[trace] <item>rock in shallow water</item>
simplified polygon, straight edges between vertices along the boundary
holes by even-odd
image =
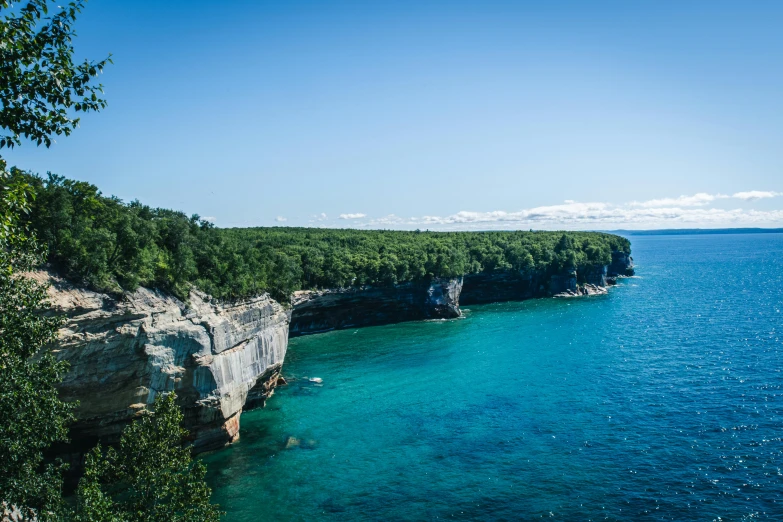
[[[608,293],[608,291],[606,287],[594,285],[588,283],[574,290],[568,290],[552,295],[556,298],[563,298],[578,297],[600,295],[604,295]]]

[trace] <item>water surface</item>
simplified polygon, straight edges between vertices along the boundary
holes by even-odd
[[[284,372],[293,382],[276,393],[265,409],[243,413],[240,443],[205,456],[215,497],[232,521],[281,520],[511,520],[545,518],[573,520],[783,520],[783,358],[780,333],[783,314],[783,234],[701,236],[632,237],[638,277],[625,279],[606,296],[566,300],[546,299],[469,307],[461,320],[410,323],[328,333],[291,340]],[[322,386],[309,381],[310,376],[323,378]]]

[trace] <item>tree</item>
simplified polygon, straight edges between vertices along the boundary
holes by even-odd
[[[61,381],[66,368],[49,353],[38,353],[55,338],[59,320],[39,313],[46,307],[46,286],[22,275],[41,264],[44,254],[19,221],[29,209],[33,195],[30,184],[8,174],[6,161],[0,159],[0,418],[0,458],[3,468],[0,478],[0,503],[16,507],[25,516],[45,520],[61,518],[64,509],[60,492],[62,465],[43,462],[43,451],[55,442],[65,440],[74,407],[58,400],[55,384]],[[90,83],[109,61],[73,63],[72,25],[83,6],[83,2],[71,2],[50,16],[49,0],[31,0],[19,7],[3,0],[0,6],[0,79],[0,148],[19,146],[23,138],[50,147],[54,135],[68,135],[80,123],[74,113],[100,110],[107,104],[99,95],[103,87]]]
[[[32,193],[28,184],[13,180],[3,171],[0,175],[2,188],[0,195],[0,417],[0,459],[3,469],[0,475],[0,503],[17,507],[28,519],[36,512],[38,520],[57,520],[63,512],[61,492],[63,464],[43,463],[43,451],[53,443],[67,438],[67,426],[73,420],[72,406],[59,400],[55,384],[61,381],[67,366],[59,362],[49,353],[34,357],[40,350],[55,339],[60,320],[40,313],[46,306],[46,286],[22,275],[40,264],[43,256],[35,241],[19,224],[19,216],[27,211]]]
[[[72,1],[49,17],[50,0],[30,0],[17,10],[9,0],[0,0],[0,13],[7,12],[0,22],[0,97],[2,104],[0,111],[0,126],[5,132],[0,137],[0,149],[21,145],[21,137],[49,147],[52,143],[52,135],[68,135],[79,125],[79,118],[74,116],[74,112],[98,111],[107,105],[102,96],[102,85],[91,84],[92,80],[111,61],[110,57],[98,62],[86,61],[74,64],[72,40],[75,35],[72,26],[83,7],[83,1]]]
[[[197,217],[170,210],[147,207],[136,201],[127,204],[115,198],[103,196],[96,186],[51,175],[46,178],[17,171],[38,193],[28,224],[49,247],[49,263],[67,279],[101,292],[120,292],[142,286],[162,289],[186,301],[193,285],[217,299],[246,298],[269,292],[275,299],[288,300],[291,292],[301,289],[334,288],[367,285],[385,285],[421,281],[429,277],[456,277],[467,274],[507,270],[552,273],[610,263],[612,251],[629,249],[629,241],[618,236],[594,232],[463,232],[446,233],[367,230],[304,229],[288,227],[232,229],[219,228]]]
[[[156,397],[153,412],[144,412],[141,418],[134,421],[124,431],[118,448],[109,448],[104,452],[99,445],[87,455],[85,473],[77,489],[78,502],[76,519],[85,522],[148,522],[164,520],[174,522],[205,522],[218,521],[221,514],[217,506],[209,503],[211,492],[204,481],[206,469],[202,462],[192,460],[189,448],[182,445],[188,432],[181,427],[183,416],[176,402],[176,394]]]
[[[25,519],[60,520],[71,515],[90,521],[128,520],[217,521],[221,513],[209,501],[210,491],[204,482],[205,468],[200,462],[192,463],[189,449],[183,445],[182,415],[176,405],[174,394],[155,402],[155,413],[148,413],[125,430],[119,448],[103,452],[99,446],[88,455],[86,474],[79,487],[78,514],[70,513],[61,496],[63,463],[45,463],[43,453],[52,443],[66,440],[75,405],[59,401],[56,388],[68,367],[43,348],[54,342],[61,319],[47,315],[46,286],[24,275],[42,264],[45,252],[26,228],[21,217],[29,212],[34,194],[32,183],[40,180],[15,169],[9,174],[5,161],[0,157],[0,420],[0,508],[15,507]],[[73,63],[73,24],[84,3],[74,0],[50,15],[50,0],[30,0],[17,8],[9,1],[0,0],[0,116],[0,148],[20,146],[23,138],[49,148],[55,135],[69,135],[80,123],[74,113],[100,110],[106,106],[101,85],[91,83],[111,58],[96,62]],[[44,234],[49,247],[73,254],[73,247],[90,250],[91,256],[83,256],[83,271],[99,277],[110,274],[130,287],[146,276],[140,259],[148,257],[149,209],[135,204],[126,208],[117,198],[102,198],[92,185],[50,177],[50,185],[67,205],[48,205],[58,216],[39,216],[54,224]],[[182,224],[175,214],[172,230],[179,235],[170,255],[175,283],[184,284],[195,268],[186,236],[197,223]],[[85,225],[81,239],[74,243],[70,228],[62,228],[61,219],[81,213],[98,214],[112,225],[112,233]],[[80,209],[72,206],[86,190],[88,208]]]

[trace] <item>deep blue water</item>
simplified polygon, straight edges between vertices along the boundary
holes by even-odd
[[[291,340],[284,373],[294,380],[275,394],[266,409],[243,413],[240,443],[205,456],[215,498],[228,512],[227,520],[512,520],[542,518],[566,520],[783,520],[783,324],[783,234],[703,236],[638,236],[632,238],[638,277],[625,279],[606,296],[563,300],[549,299],[469,307],[463,320],[420,322],[330,333]],[[289,436],[301,440],[300,445],[284,449]],[[322,377],[321,386],[304,377]]]

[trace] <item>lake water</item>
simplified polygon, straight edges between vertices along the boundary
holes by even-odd
[[[468,307],[462,320],[418,322],[321,334],[291,340],[283,373],[293,381],[278,391],[265,408],[242,415],[241,441],[232,447],[205,455],[215,499],[228,513],[227,520],[511,520],[544,518],[574,520],[783,520],[783,234],[646,236],[631,238],[638,276],[623,280],[605,296],[565,300],[549,299]],[[305,377],[321,377],[322,385],[309,382]]]

